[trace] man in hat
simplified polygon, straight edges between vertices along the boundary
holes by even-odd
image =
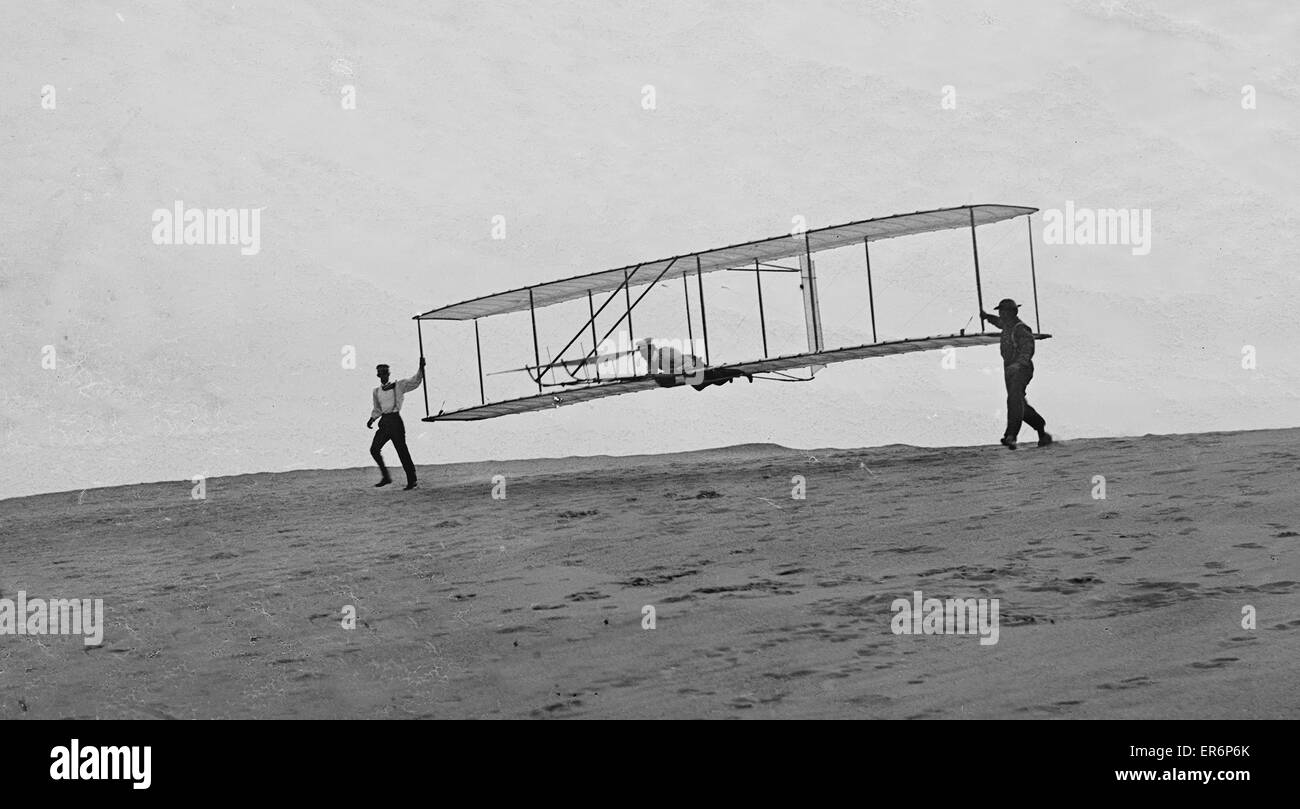
[[[378,419],[379,426],[371,446],[370,452],[381,472],[381,480],[374,486],[379,487],[388,485],[392,482],[382,457],[382,449],[388,441],[392,440],[408,480],[404,490],[416,489],[416,470],[405,441],[405,427],[399,413],[405,393],[416,390],[423,380],[425,361],[421,356],[417,374],[408,379],[389,382],[389,365],[381,364],[376,366],[377,374],[382,386],[374,388],[372,396],[373,407],[371,416],[367,423],[369,430]]]
[[[1035,339],[1032,329],[1018,318],[1018,306],[1012,299],[1003,299],[997,306],[998,315],[981,312],[982,318],[1001,330],[1000,350],[1004,363],[1004,377],[1007,394],[1007,425],[1005,434],[1000,443],[1012,450],[1016,449],[1018,436],[1023,422],[1028,424],[1038,432],[1038,446],[1045,446],[1053,442],[1051,435],[1045,431],[1045,420],[1025,399],[1026,389],[1034,374],[1033,358],[1035,347]]]

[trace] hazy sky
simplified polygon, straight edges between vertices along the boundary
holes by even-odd
[[[120,483],[296,468],[366,466],[373,365],[388,361],[400,376],[415,371],[417,312],[494,291],[787,232],[797,216],[813,226],[980,201],[1059,209],[1130,209],[1150,217],[1149,247],[1047,243],[1042,213],[1033,218],[1043,330],[1030,398],[1060,438],[1296,426],[1300,386],[1296,230],[1300,140],[1300,8],[1282,3],[1143,2],[1001,3],[280,3],[184,4],[123,1],[14,4],[0,33],[0,130],[5,155],[0,193],[0,497]],[[830,366],[811,384],[740,383],[704,391],[658,391],[472,424],[422,424],[423,395],[411,394],[404,409],[416,462],[665,451],[767,441],[798,447],[986,443],[996,448],[1004,396],[996,347],[961,350],[952,369],[937,352]],[[957,332],[976,312],[968,233],[959,231],[872,249],[880,339]],[[761,355],[752,275],[720,273],[705,280],[715,361]],[[860,256],[819,261],[828,345],[870,338]],[[425,328],[433,409],[477,399],[470,325]],[[258,244],[159,244],[158,216],[176,206],[257,211]],[[1030,297],[1025,220],[980,230],[985,303]],[[533,355],[526,317],[483,322],[485,371],[517,367]],[[796,350],[802,332],[796,282],[776,276],[765,290],[773,339]],[[652,292],[637,336],[685,337],[680,286]],[[581,323],[570,309],[538,312],[543,351],[558,350]],[[489,397],[520,392],[518,378],[489,376]]]

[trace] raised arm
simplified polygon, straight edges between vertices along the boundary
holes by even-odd
[[[401,382],[403,392],[406,393],[416,390],[420,385],[424,378],[424,358],[421,357],[418,371],[414,376]]]
[[[1002,328],[1002,324],[1000,319],[998,316],[982,312],[981,313],[982,319],[987,321],[996,328]]]

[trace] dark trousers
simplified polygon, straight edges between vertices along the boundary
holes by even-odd
[[[384,480],[390,478],[382,457],[382,450],[387,442],[392,441],[405,472],[408,485],[416,482],[416,469],[406,444],[404,423],[398,413],[391,413],[381,415],[370,451],[381,472]]]
[[[1045,427],[1045,420],[1026,400],[1026,389],[1033,376],[1033,367],[1014,366],[1004,369],[1004,376],[1007,392],[1007,424],[1005,436],[1017,437],[1024,422],[1040,433]]]

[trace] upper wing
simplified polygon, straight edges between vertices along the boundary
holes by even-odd
[[[988,224],[1036,212],[1032,207],[985,204],[894,215],[812,230],[795,235],[788,234],[599,272],[494,294],[439,308],[418,315],[417,319],[466,320],[542,307],[584,297],[588,294],[616,291],[626,282],[633,287],[677,278],[689,272],[709,272],[737,267],[751,267],[755,261],[769,262],[861,242],[970,226]]]

